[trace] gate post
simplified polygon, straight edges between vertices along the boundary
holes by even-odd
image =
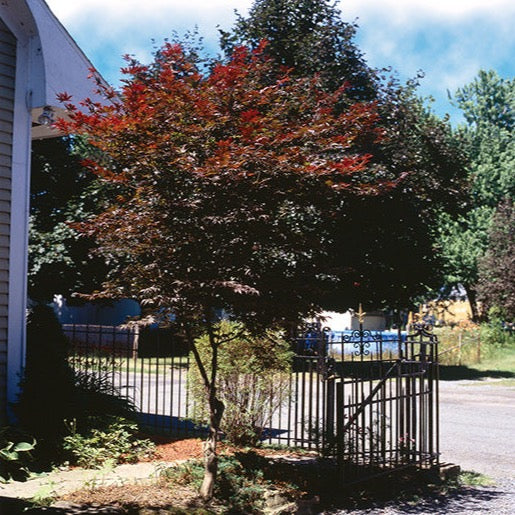
[[[325,424],[324,431],[322,436],[323,440],[322,444],[324,452],[328,452],[335,445],[335,432],[334,428],[335,416],[335,381],[333,377],[326,380],[326,403]]]

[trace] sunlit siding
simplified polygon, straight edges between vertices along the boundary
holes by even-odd
[[[8,301],[9,279],[9,251],[10,229],[11,193],[11,166],[15,80],[16,60],[16,40],[1,19],[0,22],[0,406],[5,406],[6,400],[7,354]],[[0,418],[0,423],[3,413],[3,409]]]

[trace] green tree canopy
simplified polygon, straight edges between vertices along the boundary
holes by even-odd
[[[355,24],[342,21],[339,12],[329,0],[255,0],[246,18],[237,13],[237,20],[232,31],[221,31],[221,47],[229,55],[235,44],[243,43],[255,48],[265,39],[268,43],[267,52],[274,58],[275,62],[289,68],[295,76],[305,77],[319,74],[324,87],[329,90],[334,90],[340,87],[344,81],[349,81],[347,95],[354,99],[369,100],[375,98],[375,72],[368,67],[361,52],[353,40],[357,28]]]
[[[491,313],[502,317],[505,321],[515,322],[515,207],[513,201],[505,200],[500,205],[493,218],[488,234],[488,246],[484,256],[479,259],[478,298]]]
[[[34,141],[32,155],[30,210],[29,243],[28,292],[30,299],[41,302],[50,302],[55,294],[62,294],[69,297],[74,292],[90,292],[101,284],[107,272],[107,267],[104,258],[92,256],[91,251],[94,246],[93,239],[81,236],[71,223],[86,219],[98,212],[106,195],[106,191],[99,181],[81,165],[82,157],[90,151],[81,139],[68,137]]]
[[[468,173],[469,186],[466,207],[463,213],[457,218],[446,216],[441,217],[439,242],[444,258],[444,268],[447,285],[462,284],[466,289],[475,320],[480,316],[476,302],[476,286],[478,279],[478,264],[484,255],[488,246],[488,235],[495,209],[504,198],[513,199],[515,195],[515,147],[514,128],[515,106],[515,80],[504,80],[494,71],[480,71],[477,77],[470,83],[457,91],[454,98],[455,105],[462,108],[466,123],[456,129],[456,140],[460,141],[470,161]]]

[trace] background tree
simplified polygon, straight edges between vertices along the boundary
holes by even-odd
[[[251,53],[242,47],[235,49],[227,63],[215,65],[208,77],[201,74],[195,61],[177,45],[167,44],[155,54],[155,59],[148,67],[130,58],[124,72],[127,76],[118,101],[113,92],[99,84],[99,92],[111,100],[109,106],[86,101],[87,115],[72,106],[66,93],[61,96],[68,108],[72,122],[60,121],[62,130],[86,135],[89,142],[110,158],[109,164],[92,162],[91,167],[106,183],[121,184],[124,192],[113,198],[108,208],[82,227],[82,232],[97,239],[99,253],[118,264],[110,278],[93,298],[126,296],[139,299],[158,318],[168,320],[172,313],[188,339],[203,381],[209,407],[210,433],[205,445],[206,473],[201,492],[204,497],[211,497],[217,468],[216,444],[224,407],[216,394],[218,347],[235,336],[224,332],[217,324],[217,313],[223,309],[253,332],[295,321],[319,309],[326,290],[338,280],[331,265],[333,218],[345,199],[379,196],[395,187],[372,163],[370,155],[359,152],[381,136],[374,104],[356,103],[343,110],[339,107],[343,89],[330,94],[321,90],[317,79],[294,79],[285,74],[278,76],[274,62],[263,55],[263,45]],[[194,345],[199,324],[207,334],[211,349],[208,368]]]
[[[361,302],[372,307],[406,307],[412,299],[440,286],[442,282],[440,257],[435,246],[436,232],[435,217],[443,211],[453,213],[461,207],[465,159],[448,123],[434,116],[417,95],[418,77],[402,85],[394,75],[368,66],[354,40],[356,25],[342,21],[340,12],[330,0],[255,0],[247,17],[239,15],[232,30],[221,34],[221,46],[228,54],[237,41],[255,47],[262,38],[268,41],[267,52],[299,77],[319,76],[323,89],[333,91],[345,81],[347,88],[339,103],[342,108],[356,100],[374,101],[385,133],[381,141],[367,142],[361,151],[373,155],[373,163],[386,180],[399,181],[399,186],[388,195],[350,201],[336,207],[332,225],[338,236],[332,243],[336,249],[331,266],[341,280],[333,285],[332,293],[325,300],[326,307],[342,311]]]
[[[107,192],[100,182],[82,166],[81,161],[89,151],[85,143],[75,137],[33,141],[31,182],[29,244],[28,294],[32,300],[44,303],[51,302],[55,294],[61,294],[69,298],[73,292],[90,292],[99,286],[107,273],[107,267],[104,259],[92,256],[91,251],[94,246],[93,240],[82,236],[70,224],[87,218],[98,212]]]
[[[499,207],[493,218],[489,232],[488,245],[485,255],[479,261],[478,298],[490,312],[508,322],[515,322],[515,208],[512,200],[505,200]]]
[[[276,62],[291,70],[294,76],[307,77],[318,74],[324,88],[332,92],[341,86],[344,81],[348,81],[347,96],[354,99],[370,100],[376,97],[376,72],[367,65],[360,50],[353,41],[357,28],[357,24],[344,22],[333,3],[326,0],[255,0],[246,18],[236,12],[237,20],[231,31],[221,31],[221,49],[230,55],[234,45],[244,43],[255,49],[264,38],[268,41],[267,52]]]
[[[457,141],[460,141],[470,160],[468,175],[469,185],[466,207],[463,213],[457,218],[446,216],[441,217],[439,242],[444,259],[444,267],[446,283],[451,286],[461,284],[465,288],[475,321],[479,318],[476,287],[478,279],[478,264],[484,255],[488,246],[488,235],[495,209],[504,198],[514,199],[515,193],[515,142],[514,133],[515,111],[515,81],[502,79],[495,71],[480,71],[477,77],[470,83],[457,91],[454,98],[455,104],[462,109],[466,123],[458,127],[456,134]]]

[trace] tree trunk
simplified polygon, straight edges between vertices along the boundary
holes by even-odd
[[[225,408],[223,402],[217,398],[217,393],[216,382],[218,363],[218,348],[219,342],[215,336],[210,316],[210,309],[206,308],[206,315],[205,322],[212,352],[211,361],[211,371],[207,370],[196,347],[190,328],[186,325],[186,335],[204,384],[206,394],[208,399],[210,423],[209,434],[203,446],[204,460],[205,469],[203,481],[200,490],[201,497],[205,500],[209,500],[213,497],[218,465],[217,450],[217,444],[221,421]]]
[[[480,321],[480,317],[478,308],[477,303],[477,297],[475,289],[469,285],[463,285],[466,292],[467,298],[469,302],[472,317],[472,321],[476,323]]]
[[[220,431],[220,424],[224,410],[224,404],[216,397],[215,393],[210,395],[209,405],[210,413],[210,422],[209,435],[203,445],[205,471],[202,485],[200,489],[200,494],[203,499],[208,500],[213,497],[218,465],[218,459],[216,451],[219,431]]]

